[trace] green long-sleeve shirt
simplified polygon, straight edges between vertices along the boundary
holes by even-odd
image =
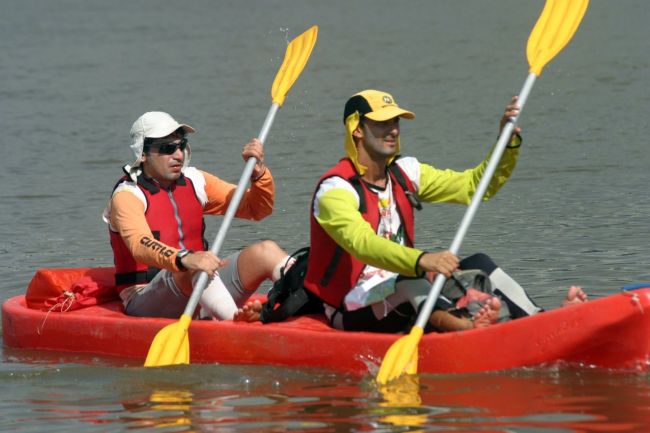
[[[324,180],[317,193],[313,211],[316,219],[326,232],[347,252],[366,264],[407,276],[418,276],[417,262],[423,251],[398,244],[390,240],[377,235],[369,223],[364,219],[359,211],[359,198],[353,187],[342,178],[335,177]],[[468,205],[489,162],[490,152],[484,160],[475,167],[461,172],[448,169],[442,170],[421,162],[411,157],[401,158],[396,161],[416,187],[416,192],[421,201],[430,203],[447,202]],[[519,154],[519,148],[506,148],[484,197],[485,201],[495,194],[508,179],[515,167]]]

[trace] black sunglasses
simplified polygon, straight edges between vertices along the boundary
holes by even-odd
[[[156,148],[158,154],[165,155],[170,155],[176,152],[176,150],[180,148],[183,153],[187,147],[188,141],[186,138],[181,138],[179,142],[175,142],[177,140],[173,140],[174,142],[167,142],[157,143],[151,139],[145,139],[144,147],[143,150],[148,153],[152,147]]]

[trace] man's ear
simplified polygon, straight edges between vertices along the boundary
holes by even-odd
[[[361,127],[361,125],[358,125],[352,133],[353,137],[359,138],[363,138],[363,131]]]

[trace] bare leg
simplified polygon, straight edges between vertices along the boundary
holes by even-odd
[[[481,328],[489,326],[498,321],[501,304],[500,300],[495,297],[491,297],[474,315],[473,320],[465,318],[459,318],[448,312],[440,310],[434,311],[431,316],[430,322],[434,328],[441,332],[449,332],[467,330],[475,328]]]
[[[239,255],[237,265],[239,272],[239,277],[244,289],[248,292],[254,292],[261,283],[266,279],[270,279],[274,276],[273,271],[280,262],[289,255],[273,241],[267,239],[244,248]],[[192,279],[196,271],[190,272],[174,272],[173,277],[176,284],[186,296],[190,296],[192,292],[193,283]]]
[[[565,300],[562,303],[562,307],[566,306],[582,303],[587,301],[587,295],[580,286],[571,286],[568,290]]]
[[[431,325],[439,332],[452,332],[472,329],[473,325],[471,320],[455,316],[447,311],[439,310],[435,310],[431,315],[430,320]]]
[[[274,241],[266,240],[247,247],[240,253],[237,265],[238,267],[240,280],[245,290],[249,293],[253,293],[265,279],[275,279],[274,271],[278,272],[277,268],[280,263],[284,263],[288,256],[286,252],[279,247]],[[238,321],[254,322],[259,320],[262,307],[260,300],[247,301],[234,315],[233,320]]]
[[[287,253],[283,250],[274,242],[270,240],[265,240],[249,246],[242,250],[239,256],[237,265],[238,267],[240,280],[245,290],[250,293],[254,292],[265,279],[271,279],[274,269],[278,263],[287,257]]]

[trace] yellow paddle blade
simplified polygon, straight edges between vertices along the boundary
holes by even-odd
[[[381,384],[385,384],[399,377],[403,374],[417,374],[418,350],[418,345],[423,333],[423,329],[417,326],[413,326],[410,333],[402,337],[392,344],[385,356],[380,367],[376,380]]]
[[[190,316],[183,314],[178,321],[166,326],[157,333],[150,347],[144,366],[149,367],[163,366],[189,363],[189,355],[190,349],[188,335],[188,331],[191,320]]]
[[[309,58],[317,39],[318,27],[313,26],[290,42],[287,48],[283,62],[274,80],[271,93],[273,101],[281,107],[283,104],[288,92],[299,76],[304,68]]]
[[[578,27],[588,7],[589,0],[547,0],[543,10],[530,35],[527,45],[527,57],[530,68],[529,72],[539,76],[544,66],[570,41]]]

